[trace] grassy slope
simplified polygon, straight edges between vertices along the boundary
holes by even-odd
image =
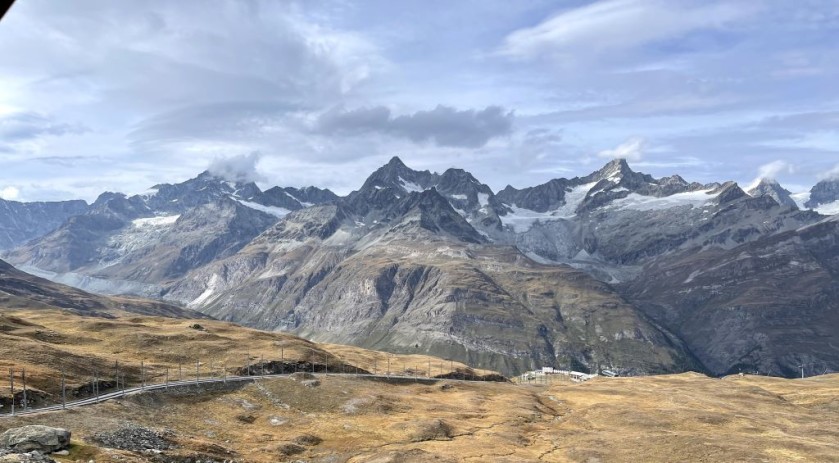
[[[181,448],[172,452],[184,455],[205,454],[257,462],[288,461],[378,462],[467,461],[519,462],[524,461],[643,462],[670,461],[839,462],[839,374],[801,380],[745,376],[716,379],[690,374],[637,378],[598,379],[582,384],[558,382],[546,387],[485,383],[424,385],[411,383],[401,385],[344,377],[323,377],[321,387],[309,388],[289,379],[275,379],[195,396],[191,394],[151,394],[72,411],[0,421],[0,430],[31,423],[65,426],[73,431],[76,445],[69,460],[148,461],[146,456],[98,448],[87,440],[93,433],[133,423],[149,427],[171,429]],[[60,364],[73,365],[76,383],[85,380],[84,371],[92,358],[106,368],[117,355],[137,363],[144,357],[160,375],[162,365],[198,355],[233,364],[250,348],[251,356],[278,354],[281,345],[287,357],[307,358],[314,352],[371,370],[374,357],[380,369],[386,360],[386,354],[345,346],[314,344],[286,334],[260,332],[216,321],[199,321],[208,331],[190,329],[191,321],[131,316],[112,320],[45,311],[25,311],[0,315],[0,368],[26,364],[37,387],[53,389],[55,376],[46,374]],[[314,435],[324,440],[317,445],[291,446],[301,435]],[[406,360],[406,365],[427,363],[427,358],[416,356]],[[303,452],[286,456],[290,449]]]

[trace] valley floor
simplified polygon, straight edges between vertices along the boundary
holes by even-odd
[[[571,462],[668,462],[679,461],[706,462],[732,461],[747,462],[839,462],[839,374],[800,380],[745,376],[716,379],[690,373],[642,378],[599,378],[582,384],[559,382],[545,386],[440,381],[433,385],[389,383],[349,377],[320,376],[320,386],[312,387],[285,377],[195,395],[193,391],[148,394],[77,410],[1,420],[0,431],[26,424],[46,424],[71,429],[75,444],[70,456],[58,461],[185,461],[97,447],[90,438],[97,432],[116,430],[129,424],[168,432],[178,449],[164,451],[164,455],[260,462],[287,461],[344,462],[513,462],[534,461]]]

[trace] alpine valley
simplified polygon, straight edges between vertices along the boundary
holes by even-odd
[[[464,170],[452,168],[440,173],[413,170],[395,157],[372,174],[359,189],[343,197],[317,187],[261,189],[254,183],[225,179],[207,172],[183,183],[156,185],[146,194],[132,196],[104,192],[95,202],[27,203],[0,202],[3,258],[20,270],[93,293],[145,296],[216,318],[261,329],[286,331],[320,342],[339,343],[398,353],[418,353],[453,359],[511,374],[545,365],[591,371],[607,369],[630,375],[696,370],[717,376],[744,371],[794,377],[805,364],[814,374],[839,368],[839,215],[839,180],[823,180],[807,194],[794,195],[769,178],[744,190],[734,182],[694,184],[676,175],[659,179],[632,170],[625,160],[615,160],[585,177],[560,178],[523,190],[508,186],[497,193]]]

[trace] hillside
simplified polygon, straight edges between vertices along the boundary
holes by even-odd
[[[15,309],[28,309],[32,308],[67,311],[75,314],[88,316],[111,317],[119,313],[127,312],[145,315],[153,315],[180,318],[209,318],[205,315],[167,303],[132,297],[111,297],[97,295],[31,275],[16,269],[0,259],[0,311]]]
[[[287,378],[264,380],[254,384],[199,390],[193,388],[143,395],[76,410],[0,420],[0,431],[25,424],[48,424],[73,430],[74,442],[69,457],[56,457],[59,462],[76,460],[106,462],[185,461],[285,462],[300,461],[365,463],[404,462],[621,462],[724,461],[785,463],[791,461],[827,463],[839,461],[839,433],[834,426],[839,413],[839,375],[796,380],[750,376],[713,379],[694,373],[642,378],[600,378],[581,384],[557,381],[547,386],[521,386],[508,383],[459,383],[442,381],[435,384],[397,383],[336,376],[319,377],[320,385],[312,388]],[[158,432],[172,448],[146,453],[107,448],[93,437],[98,434],[117,431],[128,426]]]

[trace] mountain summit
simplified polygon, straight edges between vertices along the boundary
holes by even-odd
[[[746,192],[753,197],[767,196],[772,198],[779,204],[786,207],[791,207],[797,209],[797,205],[791,196],[791,192],[782,187],[775,179],[770,179],[764,178]]]

